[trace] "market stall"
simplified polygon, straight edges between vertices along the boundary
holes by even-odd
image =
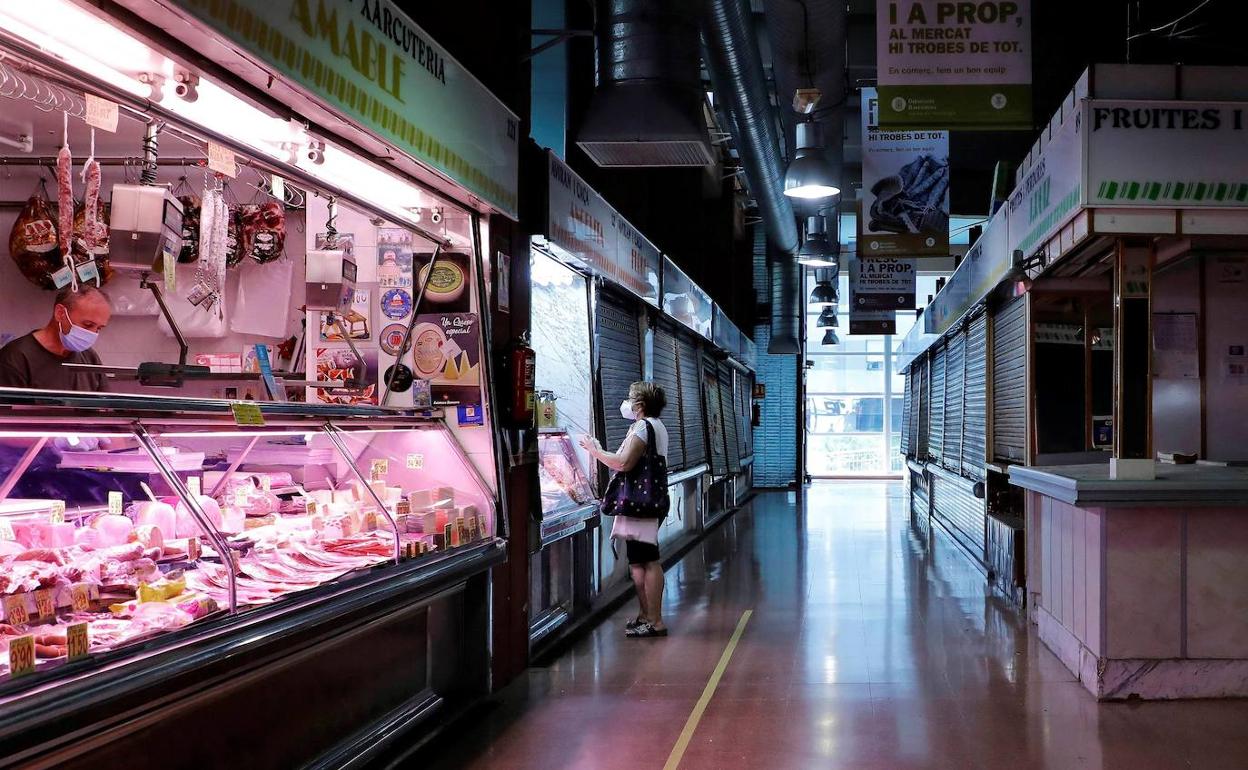
[[[6,668],[0,675],[0,764],[153,765],[184,750],[183,719],[212,724],[220,740],[195,752],[202,762],[338,766],[345,756],[368,755],[417,725],[429,731],[489,690],[489,568],[502,561],[499,445],[492,410],[480,212],[514,213],[515,145],[505,139],[512,115],[447,56],[441,78],[457,79],[465,105],[449,105],[438,120],[471,115],[480,125],[399,125],[338,101],[332,87],[367,89],[366,78],[305,35],[298,18],[276,20],[270,31],[301,51],[305,67],[292,71],[235,24],[261,6],[218,19],[215,6],[132,0],[102,9],[61,1],[0,9],[0,200],[0,225],[11,235],[0,263],[0,360],[0,571]],[[423,73],[407,70],[388,85],[414,101],[431,98]],[[377,113],[393,93],[371,93]],[[256,724],[266,724],[264,742],[252,741]]]
[[[1014,192],[946,286],[924,312],[926,324],[908,337],[905,346],[911,392],[910,489],[914,517],[939,522],[979,560],[998,587],[1025,605],[1043,640],[1098,699],[1243,696],[1248,666],[1243,627],[1243,478],[1244,358],[1245,204],[1248,180],[1240,116],[1247,96],[1240,70],[1200,67],[1098,65],[1084,74],[1018,170]],[[963,352],[963,411],[985,393],[987,436],[978,435],[978,421],[949,422],[949,352],[959,334],[989,377],[986,391],[970,376],[970,360]],[[975,433],[973,459],[983,464],[985,480],[950,467],[948,432]],[[975,520],[950,513],[968,489]],[[942,453],[935,454],[936,420],[943,419]],[[987,344],[978,343],[982,319],[987,318]]]

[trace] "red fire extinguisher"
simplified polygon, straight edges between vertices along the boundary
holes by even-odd
[[[535,382],[536,352],[529,346],[527,334],[513,340],[509,345],[505,355],[507,374],[512,393],[507,416],[508,427],[523,430],[534,426],[535,410]]]

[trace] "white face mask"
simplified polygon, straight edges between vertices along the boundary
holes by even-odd
[[[620,409],[620,413],[623,418],[630,421],[635,419],[635,415],[632,403],[626,399],[621,404]]]

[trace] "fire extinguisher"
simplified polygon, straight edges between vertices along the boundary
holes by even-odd
[[[510,384],[512,392],[510,400],[506,401],[508,408],[506,416],[508,427],[521,430],[533,428],[535,415],[535,380],[536,352],[529,346],[527,333],[509,342],[505,354],[505,365],[507,372],[507,380]]]

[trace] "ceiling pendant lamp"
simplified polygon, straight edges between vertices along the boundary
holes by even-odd
[[[815,271],[816,284],[809,298],[808,304],[811,309],[818,309],[825,305],[836,305],[839,300],[838,291],[835,284],[837,277],[837,270],[833,268],[820,268]]]
[[[798,263],[813,267],[834,267],[838,264],[837,260],[840,250],[840,244],[827,236],[827,218],[822,215],[816,215],[808,218],[805,238],[798,252]]]
[[[835,328],[839,326],[837,318],[836,308],[832,305],[828,305],[823,310],[816,323],[818,328]]]
[[[796,152],[786,171],[784,183],[784,194],[790,197],[812,200],[830,197],[839,193],[840,189],[836,185],[836,171],[825,156],[819,135],[818,124],[812,121],[807,121],[796,124]]]
[[[828,328],[821,343],[826,346],[839,344],[839,339],[834,329]]]

